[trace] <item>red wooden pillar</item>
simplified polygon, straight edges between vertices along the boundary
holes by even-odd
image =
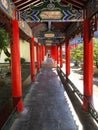
[[[34,83],[36,80],[36,75],[35,70],[35,66],[34,53],[34,38],[31,39],[30,48],[30,54],[31,66],[31,79]]]
[[[70,74],[70,45],[68,36],[66,34],[66,43],[65,47],[66,51],[66,76],[68,77]]]
[[[40,45],[40,67],[42,63],[42,45]]]
[[[44,45],[42,45],[42,61],[44,61]]]
[[[64,67],[63,66],[62,57],[62,45],[60,43],[60,68]]]
[[[59,57],[59,65],[60,63],[60,47],[59,45],[58,51],[59,55],[58,53]]]
[[[45,56],[45,46],[43,46],[43,60]]]
[[[38,48],[39,60],[39,65],[41,68],[41,53],[40,48],[40,44],[39,43]]]
[[[56,56],[56,63],[57,61],[57,44],[56,47],[56,53],[55,58]]]
[[[45,57],[47,54],[47,47],[45,45]]]
[[[55,45],[56,46],[52,46],[51,49],[51,55],[54,60],[57,61],[57,46]]]
[[[42,62],[43,60],[43,45],[41,46],[42,54]]]
[[[13,20],[12,22],[13,30],[13,43],[11,45],[11,60],[12,64],[11,62],[12,72],[12,94],[14,101],[13,99],[14,105],[16,101],[19,100],[18,106],[17,107],[19,112],[21,112],[23,110],[22,95],[22,90],[21,75],[21,69],[20,56],[20,52],[19,37],[19,31],[18,22],[17,20]]]
[[[46,50],[46,46],[44,46],[45,52],[45,57],[47,52]]]
[[[57,44],[55,47],[55,59],[57,62]]]
[[[38,52],[40,52],[39,48],[39,44],[37,44],[37,72],[40,72],[40,53]]]
[[[58,45],[57,47],[57,64],[59,64],[59,60],[58,49]]]
[[[92,40],[89,39],[89,31],[90,23],[89,19],[85,19],[84,22],[84,97],[85,95],[88,99],[90,96],[90,99],[93,93],[93,44]],[[88,104],[87,100],[84,99],[83,106],[83,107],[87,112],[88,108]]]

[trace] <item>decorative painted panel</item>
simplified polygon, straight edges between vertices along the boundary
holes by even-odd
[[[67,36],[68,34],[69,39],[71,39],[75,38],[76,35],[81,34],[81,38],[83,35],[83,23],[82,22],[79,22],[71,24],[67,31]]]
[[[63,22],[70,21],[79,21],[83,20],[83,10],[80,10],[72,9],[72,5],[70,4],[69,4],[66,6],[61,5],[56,1],[51,1],[53,2],[47,1],[45,1],[42,5],[38,6],[34,7],[36,6],[31,6],[31,8],[30,12],[25,12],[21,13],[20,17],[27,21],[28,23],[28,21],[31,22],[38,22],[42,21],[40,22],[51,21],[65,21]]]
[[[0,9],[7,14],[10,18],[14,19],[14,10],[15,8],[13,3],[9,0],[0,0]]]
[[[94,32],[97,31],[97,14],[93,16],[90,20],[90,26],[89,31],[90,31],[89,35],[89,39],[92,39],[90,38],[94,37]]]
[[[95,13],[98,13],[98,0],[89,0],[89,2],[87,8],[87,16],[88,18],[92,17]]]
[[[32,38],[32,31],[28,24],[24,21],[22,19],[20,20],[19,21],[19,26],[22,31],[27,35]]]
[[[59,44],[59,43],[64,41],[65,37],[65,34],[58,31],[54,31],[56,32],[50,30],[46,31],[43,31],[42,33],[42,31],[38,34],[33,37],[37,37],[38,38],[40,43],[45,44],[51,45],[54,44]]]

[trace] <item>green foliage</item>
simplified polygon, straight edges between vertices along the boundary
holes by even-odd
[[[5,62],[9,62],[10,64],[11,60],[11,57],[7,57],[3,60],[5,60]],[[26,58],[21,58],[20,61],[21,59],[21,64],[24,64],[26,62],[25,59]]]
[[[75,61],[83,61],[83,44],[79,44],[81,45],[78,45],[78,47],[71,51],[71,59]]]
[[[96,39],[94,39],[94,64],[95,62],[97,66],[98,64],[98,40]]]
[[[98,44],[98,39],[94,38],[94,45]]]
[[[6,57],[4,60],[6,61],[4,62],[9,62],[10,63],[11,62],[11,58],[10,57]]]
[[[9,57],[10,57],[11,54],[10,53],[8,50],[8,48],[6,48],[3,50],[6,56]]]
[[[80,44],[78,47],[71,51],[71,59],[75,61],[81,61],[79,62],[83,61],[83,44]],[[94,62],[98,67],[98,39],[94,39]]]
[[[21,58],[21,64],[24,64],[26,62],[25,58]]]
[[[4,28],[0,28],[0,50],[2,51],[3,50],[6,56],[9,57],[10,57],[10,54],[7,48],[9,47],[10,43],[10,36],[9,35]]]
[[[10,39],[9,35],[6,31],[5,29],[1,28],[0,29],[0,49],[3,50],[8,47],[10,43]]]

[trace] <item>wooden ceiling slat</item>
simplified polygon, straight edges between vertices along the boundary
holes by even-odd
[[[32,2],[32,0],[23,0],[25,1],[20,1],[15,4],[17,7],[20,6],[22,6],[23,4],[23,7],[26,2],[28,5],[28,2]]]
[[[24,8],[28,6],[33,5],[33,2],[29,1],[29,2],[22,5],[17,8],[19,9]]]
[[[72,3],[72,8],[74,9],[81,10],[81,7],[78,6],[74,6]],[[66,5],[70,3],[68,2],[66,2],[62,1],[63,5]]]
[[[21,3],[21,1],[19,5],[19,3],[15,5],[18,7],[16,8],[18,8],[25,7],[23,6],[30,4],[28,5],[32,5],[37,4],[35,5],[42,3],[44,3],[40,1],[42,0],[39,0],[32,2],[32,0],[27,0],[29,1],[26,0],[25,1]],[[41,3],[39,3],[39,2],[40,2]]]
[[[28,11],[29,13],[30,9],[31,8],[26,7],[28,8],[26,8],[22,10],[21,8],[20,12],[24,11]]]
[[[35,6],[37,6],[37,4],[40,4],[40,3],[37,3],[37,2],[43,2],[41,0],[12,0],[14,3],[17,9],[18,8],[20,11],[29,10],[29,6],[33,4],[34,5],[35,4]],[[88,0],[82,0],[82,1],[81,0],[61,0],[61,2],[60,2],[62,5],[72,4],[72,6],[74,9],[83,9],[88,2]],[[35,4],[36,2],[37,4]],[[28,8],[27,7],[28,7]]]
[[[27,9],[28,6],[28,8],[32,5],[34,5],[42,1],[38,0],[35,0],[37,1],[31,2],[31,1],[22,5],[16,8],[20,9],[18,10],[23,10]]]
[[[14,4],[15,3],[22,1],[23,0],[13,0]]]
[[[34,5],[34,6],[38,6],[42,4],[43,4],[43,2],[39,2],[35,4]]]
[[[84,2],[82,0],[82,2],[79,0],[74,0],[74,2],[82,6],[84,6]]]
[[[30,5],[29,7],[28,5],[24,7],[19,9],[20,12],[25,11],[30,11]],[[36,6],[42,4],[44,2],[39,2],[35,4],[31,4],[34,6]]]
[[[82,9],[83,7],[83,5],[81,5],[78,3],[74,2],[71,0],[65,0],[67,1],[62,1],[63,3],[68,4],[72,4],[72,7],[76,9]]]
[[[27,10],[29,11],[30,9],[28,5],[27,6],[20,9],[18,10],[21,12]]]

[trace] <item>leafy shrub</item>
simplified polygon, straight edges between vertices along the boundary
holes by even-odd
[[[0,49],[3,50],[9,46],[10,44],[10,37],[8,33],[7,33],[5,29],[0,27]]]
[[[21,58],[21,64],[24,64],[26,62],[25,58]]]
[[[9,57],[8,57],[4,59],[5,62],[9,62],[10,63],[11,62],[11,58]]]

